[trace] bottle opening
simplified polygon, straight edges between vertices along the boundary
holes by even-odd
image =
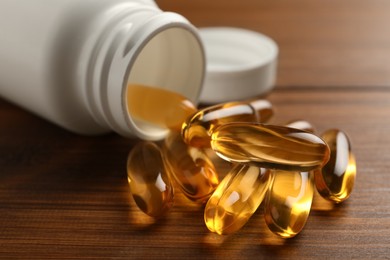
[[[164,116],[178,120],[195,109],[191,104],[197,104],[203,80],[204,68],[205,70],[203,48],[198,39],[192,32],[185,28],[176,27],[162,30],[153,36],[144,46],[136,58],[131,68],[127,83],[126,98],[126,106],[129,113],[129,120],[141,137],[145,139],[161,139],[167,134],[169,125],[164,125]],[[177,111],[184,107],[184,111]]]

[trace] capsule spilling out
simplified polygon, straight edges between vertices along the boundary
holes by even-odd
[[[264,215],[265,221],[269,229],[274,233],[284,238],[291,238],[298,234],[303,229],[309,215],[314,193],[313,180],[312,174],[308,172],[296,172],[276,170],[271,172],[272,178],[265,200],[264,206],[265,210]]]
[[[205,208],[204,217],[206,225],[210,231],[220,234],[230,234],[242,228],[262,202],[268,187],[270,179],[268,170],[253,166],[243,165],[235,165],[232,170],[228,173],[209,200]]]
[[[143,142],[134,147],[128,156],[127,167],[128,180],[133,198],[139,209],[148,215],[156,218],[160,217],[172,207],[174,195],[173,188],[168,176],[168,173],[163,161],[161,152],[158,146],[151,142]]]
[[[321,167],[329,161],[329,148],[325,142],[320,138],[313,134],[299,129],[286,127],[282,126],[266,125],[255,123],[231,123],[219,126],[213,130],[211,145],[213,150],[222,158],[228,161],[255,165],[260,167],[296,171],[307,171]]]
[[[128,110],[134,120],[139,121],[152,126],[171,129],[176,131],[180,131],[182,124],[185,120],[188,117],[197,111],[196,107],[190,101],[180,94],[164,89],[141,85],[133,84],[129,84],[127,90],[127,98]]]
[[[315,170],[315,182],[317,189],[321,196],[336,203],[339,203],[347,199],[350,195],[353,189],[356,175],[356,163],[355,158],[351,150],[350,142],[347,135],[343,132],[337,129],[333,129],[325,132],[322,137],[329,145],[331,153],[329,162],[321,169]]]
[[[213,163],[208,157],[203,149],[187,146],[182,139],[180,133],[173,132],[165,139],[164,148],[163,150],[166,161],[170,168],[170,172],[172,176],[185,196],[191,200],[200,203],[205,203],[214,191],[219,183],[218,176]]]
[[[256,100],[251,102],[231,102],[213,106],[200,110],[185,121],[182,127],[182,136],[186,143],[195,147],[210,147],[210,136],[214,128],[220,125],[232,122],[256,122],[263,123],[268,121],[273,116],[273,111],[271,103],[265,100]]]

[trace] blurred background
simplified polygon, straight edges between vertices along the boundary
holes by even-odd
[[[284,0],[267,1],[263,0],[215,0],[211,1],[203,0],[190,1],[156,0],[157,4],[164,10],[177,12],[185,16],[197,27],[220,26],[229,26],[246,28],[266,34],[275,40],[279,46],[280,51],[277,83],[277,87],[297,86],[390,86],[390,35],[387,30],[390,23],[390,1],[382,0],[348,0],[342,1],[332,0],[328,1],[322,0],[298,0],[294,1]]]

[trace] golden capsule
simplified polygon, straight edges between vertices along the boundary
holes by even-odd
[[[180,131],[183,121],[198,110],[194,106],[189,100],[177,93],[164,89],[145,86],[144,85],[130,84],[127,89],[127,97],[128,111],[136,121],[142,121],[142,122],[163,128],[168,128],[176,131]]]
[[[138,207],[146,214],[153,217],[160,217],[172,207],[173,203],[173,186],[172,186],[168,176],[167,170],[164,165],[161,152],[158,146],[150,142],[145,142],[139,144],[133,148],[128,157],[127,166],[128,180],[133,198]]]
[[[230,234],[240,229],[250,218],[262,202],[270,180],[268,170],[252,166],[236,164],[233,168],[222,181],[206,205],[204,215],[206,225],[210,231],[220,234]]]
[[[351,150],[350,142],[347,135],[339,130],[333,129],[325,132],[322,137],[329,145],[331,152],[329,162],[320,170],[315,170],[315,183],[320,195],[327,199],[337,203],[339,203],[347,199],[350,195],[353,189],[356,175],[356,163],[355,158]]]
[[[280,126],[266,125],[251,123],[229,123],[215,128],[212,137],[211,145],[213,150],[222,158],[231,162],[246,163],[266,168],[271,168],[295,171],[308,171],[323,166],[329,159],[329,148],[323,140],[315,135],[302,130]]]
[[[315,132],[313,125],[307,121],[303,120],[295,120],[290,122],[285,126],[292,128],[294,128],[302,130],[313,133]]]
[[[187,146],[182,139],[180,134],[173,132],[165,139],[164,146],[164,156],[170,168],[170,172],[172,176],[185,196],[191,200],[200,203],[205,203],[214,191],[216,188],[219,182],[217,173],[213,163],[202,149]]]
[[[268,196],[265,202],[265,208],[264,215],[266,222],[270,229],[272,231],[282,237],[286,238],[293,237],[301,231],[307,220],[310,210],[312,201],[309,200],[313,198],[314,190],[313,185],[302,180],[313,174],[305,172],[303,173],[297,172],[275,171],[272,171],[273,177],[273,181],[270,186]],[[309,122],[302,120],[296,120],[285,125],[288,127],[295,128],[310,132],[314,132],[314,127]],[[291,203],[291,198],[293,197],[302,204],[307,206],[302,208],[300,204],[289,206],[283,205],[283,197],[279,195],[285,191],[283,195],[286,199],[284,203]],[[305,188],[309,188],[309,190],[302,196],[296,194],[298,183],[302,184],[301,188],[303,193]],[[283,175],[287,175],[290,174],[286,179],[283,179]],[[289,183],[293,177],[294,183]],[[285,186],[291,186],[294,188],[288,187],[286,190]],[[292,195],[288,193],[293,189]],[[303,209],[303,213],[298,211]],[[306,198],[307,203],[303,202]],[[292,211],[291,209],[295,207]]]
[[[212,106],[199,111],[191,116],[183,123],[182,130],[182,136],[186,143],[192,146],[199,147],[210,147],[210,136],[212,131],[216,126],[232,122],[257,122],[262,123],[268,121],[273,114],[273,111],[271,103],[265,100],[256,100],[251,102],[233,102]]]
[[[291,238],[298,234],[303,228],[309,215],[314,193],[313,180],[312,174],[308,172],[294,172],[288,171],[276,170],[271,172],[272,178],[264,203],[264,215],[265,221],[269,229],[276,234],[284,238]]]

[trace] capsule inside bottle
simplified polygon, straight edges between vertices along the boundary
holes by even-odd
[[[213,150],[222,158],[229,161],[237,163],[245,163],[254,165],[265,168],[278,169],[296,171],[307,171],[321,167],[329,160],[329,148],[323,140],[315,135],[305,131],[298,129],[281,126],[265,125],[254,123],[229,123],[215,128],[212,137],[211,145]]]
[[[197,111],[196,107],[188,99],[177,93],[168,90],[144,85],[130,84],[127,89],[127,97],[128,111],[132,116],[135,121],[142,122],[143,125],[149,125],[155,127],[159,127],[163,129],[167,128],[176,131],[180,131],[182,124],[186,119]]]
[[[134,147],[128,156],[127,167],[128,180],[131,193],[137,206],[146,214],[152,217],[158,218],[165,214],[172,206],[174,196],[173,187],[168,176],[167,170],[164,164],[161,152],[158,146],[151,142],[143,142]]]
[[[170,168],[170,172],[172,176],[185,196],[194,202],[205,203],[214,191],[219,183],[218,176],[214,165],[203,149],[187,146],[182,139],[180,133],[172,132],[165,140],[163,152],[164,152],[164,156]]]
[[[262,202],[270,180],[268,170],[253,166],[241,165],[236,164],[223,180],[209,200],[205,208],[204,217],[206,225],[210,231],[220,234],[230,234],[237,231],[244,226]]]
[[[210,137],[211,133],[216,126],[232,122],[257,122],[261,123],[266,122],[272,117],[273,111],[271,103],[265,100],[256,100],[251,102],[231,102],[213,106],[200,110],[185,121],[182,127],[182,136],[186,143],[195,147],[210,147]]]
[[[308,172],[294,172],[288,171],[276,170],[271,172],[272,178],[265,200],[264,206],[265,210],[264,215],[265,221],[269,229],[274,233],[284,238],[290,238],[295,236],[302,230],[305,225],[310,212],[314,191],[312,174]]]
[[[321,169],[315,171],[315,182],[317,189],[321,196],[336,203],[339,203],[347,199],[350,195],[353,189],[356,176],[356,163],[355,158],[351,150],[350,142],[347,135],[343,132],[337,129],[333,129],[325,132],[321,137],[328,143],[331,152],[329,162]]]

